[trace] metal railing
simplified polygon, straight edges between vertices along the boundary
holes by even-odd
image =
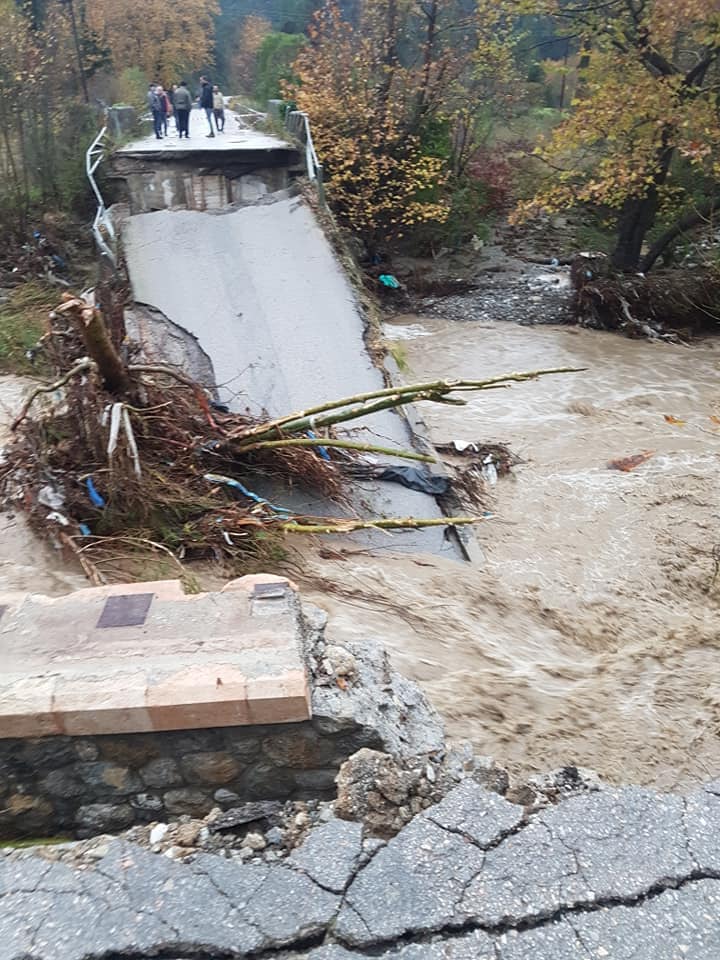
[[[116,241],[116,231],[94,176],[100,164],[105,158],[110,143],[106,125],[98,134],[86,152],[86,174],[96,198],[98,205],[92,227],[92,231],[101,254],[108,259],[114,268],[118,265],[115,251]]]
[[[307,175],[310,180],[317,184],[318,196],[321,206],[325,207],[325,197],[323,167],[318,158],[312,136],[309,117],[306,113],[299,111],[288,111],[285,120],[285,124],[290,134],[296,138],[305,148],[305,154]]]

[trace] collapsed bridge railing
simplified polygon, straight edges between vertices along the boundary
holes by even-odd
[[[110,215],[105,205],[103,197],[95,178],[95,174],[99,166],[106,156],[110,148],[110,139],[108,133],[107,126],[103,126],[86,152],[86,174],[98,204],[92,227],[92,231],[101,254],[111,263],[114,269],[117,265],[116,248],[116,231]]]

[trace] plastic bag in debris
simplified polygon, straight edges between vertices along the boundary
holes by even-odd
[[[388,274],[381,274],[378,278],[379,282],[388,288],[393,289],[400,289],[400,284],[396,278],[392,275]]]
[[[38,494],[38,502],[42,505],[47,507],[55,511],[62,509],[65,501],[64,495],[49,484],[42,487]]]
[[[481,472],[483,477],[490,486],[493,486],[497,483],[498,475],[495,463],[493,457],[489,454],[484,458]]]
[[[404,466],[390,466],[382,469],[375,475],[376,479],[397,483],[407,488],[432,495],[441,495],[448,491],[450,484],[449,480],[445,477],[431,474],[416,467]]]

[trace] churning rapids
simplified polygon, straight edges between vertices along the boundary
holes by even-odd
[[[401,339],[407,360],[406,379],[477,378],[508,372],[563,366],[588,368],[584,373],[550,377],[504,390],[481,393],[464,407],[424,406],[421,411],[435,441],[502,441],[527,462],[495,486],[489,505],[495,517],[476,528],[487,559],[483,570],[431,558],[347,555],[345,562],[313,561],[314,599],[331,612],[330,636],[377,634],[392,651],[399,668],[422,683],[454,736],[464,737],[519,775],[571,763],[593,768],[609,781],[651,783],[666,788],[716,776],[720,766],[720,575],[714,577],[720,540],[720,425],[719,341],[709,341],[688,347],[654,344],[571,327],[465,323],[404,316],[386,327],[387,339]],[[652,449],[655,455],[631,473],[606,468],[609,460]],[[683,426],[666,422],[665,415],[686,421]]]
[[[386,550],[370,555],[348,542],[330,559],[306,550],[300,581],[304,595],[328,610],[330,638],[375,636],[388,646],[399,669],[420,682],[444,717],[450,735],[467,739],[518,775],[571,763],[591,767],[609,781],[679,786],[716,776],[720,766],[720,575],[715,576],[720,537],[720,440],[719,341],[709,341],[688,347],[646,343],[569,327],[466,323],[414,317],[400,317],[385,327],[388,340],[401,340],[407,360],[407,379],[469,378],[546,367],[575,366],[587,371],[483,393],[463,407],[421,407],[435,441],[502,441],[526,462],[490,491],[487,504],[494,516],[476,528],[487,560],[482,569],[428,556],[393,556],[391,536]],[[80,586],[81,578],[13,522],[0,521],[0,588],[56,593]],[[609,460],[652,449],[654,456],[631,473],[608,469]],[[17,382],[0,378],[0,403],[16,405]],[[665,414],[685,423],[667,423]]]

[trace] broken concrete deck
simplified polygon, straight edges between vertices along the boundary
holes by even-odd
[[[440,802],[419,815],[387,844],[363,836],[361,824],[335,820],[315,828],[300,848],[282,863],[252,865],[205,854],[182,864],[121,840],[102,838],[85,847],[7,853],[0,863],[0,960],[95,960],[124,957],[221,958],[274,955],[294,960],[347,960],[366,957],[409,960],[717,960],[720,952],[720,788],[712,784],[686,797],[637,788],[609,788],[576,796],[528,817],[523,809],[467,780]]]
[[[116,176],[127,180],[130,215],[121,223],[122,243],[134,300],[195,337],[213,366],[219,397],[233,411],[280,416],[342,397],[376,391],[386,386],[382,371],[376,367],[365,343],[365,319],[357,295],[309,204],[286,189],[291,167],[298,165],[297,149],[252,130],[206,138],[202,127],[205,115],[193,110],[190,141],[146,139],[117,151],[111,163]],[[359,515],[441,519],[442,513],[435,497],[388,482],[358,483],[353,502]],[[406,420],[393,411],[382,411],[340,429],[342,437],[385,447],[413,448],[413,438]],[[395,549],[462,556],[454,540],[446,539],[443,526],[397,532],[392,538]],[[282,505],[306,515],[338,514],[338,506],[321,503],[299,490]],[[263,489],[263,496],[276,497],[274,489]],[[237,122],[229,115],[229,128]]]
[[[116,155],[140,158],[171,156],[176,159],[201,151],[210,154],[215,154],[217,162],[222,162],[223,154],[244,152],[250,154],[272,153],[295,154],[298,148],[275,136],[242,125],[236,112],[225,109],[225,130],[212,138],[208,136],[208,123],[204,111],[195,108],[190,111],[189,139],[179,139],[173,118],[168,125],[168,135],[159,141],[151,131],[147,136],[126,144],[116,151]]]
[[[0,595],[0,738],[111,734],[303,721],[310,717],[309,692],[295,604],[287,580],[269,577],[246,577],[229,583],[221,593],[185,594],[179,580],[90,588],[57,598],[28,594]]]
[[[354,293],[311,209],[303,200],[280,195],[274,201],[245,206],[221,214],[183,210],[166,210],[130,216],[124,224],[124,247],[135,301],[156,307],[174,323],[193,334],[212,361],[221,400],[238,412],[279,416],[344,396],[381,390],[386,384],[365,347],[363,318]],[[439,518],[442,513],[433,497],[388,483],[358,485],[379,516]],[[339,431],[344,437],[384,446],[413,447],[407,423],[393,411],[382,411]],[[423,531],[407,531],[392,538],[400,549],[454,554],[440,527]],[[324,512],[322,504],[284,501],[283,505],[312,514]],[[167,282],[165,264],[173,264],[172,282]]]

